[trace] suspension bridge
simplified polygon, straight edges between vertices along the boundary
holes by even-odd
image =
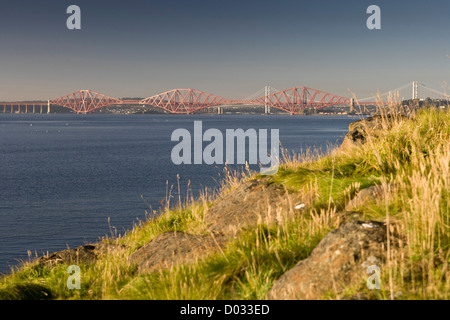
[[[434,99],[449,100],[447,93],[430,88],[416,80],[401,87],[361,99],[345,97],[306,87],[296,87],[284,90],[279,90],[270,86],[267,86],[245,99],[229,99],[193,89],[175,89],[140,100],[128,100],[114,98],[89,90],[82,90],[54,99],[43,102],[0,102],[0,108],[3,107],[3,113],[36,113],[50,113],[52,105],[61,106],[83,114],[89,113],[101,108],[114,105],[140,105],[157,107],[176,114],[191,114],[206,108],[217,107],[219,114],[223,106],[238,105],[253,105],[264,106],[266,113],[270,113],[270,108],[276,108],[292,114],[297,114],[302,110],[311,108],[316,109],[338,105],[382,105],[397,104],[404,100],[415,99]]]

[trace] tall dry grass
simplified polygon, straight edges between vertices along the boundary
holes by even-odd
[[[450,256],[450,220],[449,216],[450,194],[450,175],[449,171],[450,159],[450,111],[432,108],[416,109],[393,102],[387,108],[380,104],[378,113],[381,117],[381,129],[366,128],[370,134],[365,145],[360,147],[368,157],[373,157],[372,164],[377,171],[382,172],[381,185],[384,196],[384,204],[378,212],[388,225],[388,235],[396,235],[396,245],[386,247],[387,262],[384,281],[388,284],[382,297],[390,299],[398,298],[446,299],[450,298],[450,275],[448,267]]]

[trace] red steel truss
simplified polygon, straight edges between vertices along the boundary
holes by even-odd
[[[202,109],[213,106],[226,104],[231,101],[211,94],[192,89],[175,89],[142,100],[140,104],[150,105],[162,108],[172,113],[185,113],[189,114]]]
[[[89,90],[81,90],[70,94],[50,101],[51,105],[52,104],[63,106],[71,109],[79,113],[88,113],[93,111],[96,109],[104,107],[109,105],[120,104],[122,103],[122,100],[117,99]]]
[[[351,99],[320,91],[304,87],[295,87],[290,89],[285,90],[263,97],[252,100],[253,104],[259,104],[266,105],[280,109],[293,114],[299,113],[300,110],[308,108],[322,108],[328,106],[339,104],[351,104]]]
[[[114,98],[89,90],[82,90],[50,101],[51,104],[63,106],[71,109],[79,113],[88,113],[100,108],[111,105],[126,104],[133,104],[150,105],[164,109],[172,113],[176,113],[189,114],[208,107],[230,104],[243,104],[266,105],[280,109],[292,114],[299,113],[302,109],[311,108],[322,108],[328,106],[339,104],[351,104],[351,99],[320,91],[304,87],[296,87],[251,100],[231,100],[196,90],[192,89],[174,89],[139,101],[131,100],[121,100]]]

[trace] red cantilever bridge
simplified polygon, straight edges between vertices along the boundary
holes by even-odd
[[[50,104],[63,106],[71,109],[79,113],[88,113],[100,108],[112,105],[131,104],[149,105],[161,108],[171,113],[186,114],[191,114],[202,109],[217,106],[243,104],[264,105],[277,108],[293,114],[298,113],[301,109],[310,108],[319,108],[339,104],[351,104],[351,99],[320,91],[304,87],[295,87],[265,96],[253,99],[231,100],[193,89],[175,89],[140,100],[122,100],[114,98],[89,90],[83,90],[49,101]]]
[[[295,87],[270,94],[270,87],[265,88],[269,88],[263,96],[254,98],[237,100],[228,99],[193,89],[175,89],[140,100],[124,100],[111,97],[89,90],[81,90],[56,99],[50,100],[46,103],[29,103],[19,102],[1,103],[6,113],[6,106],[11,106],[11,113],[14,109],[14,105],[19,106],[19,112],[21,105],[33,105],[33,111],[35,106],[41,106],[41,113],[43,106],[48,105],[48,113],[51,105],[57,105],[72,109],[76,112],[85,114],[109,105],[128,105],[132,104],[149,105],[161,108],[171,113],[186,114],[191,114],[203,109],[216,106],[244,104],[262,105],[283,110],[291,114],[297,114],[303,109],[314,108],[318,109],[329,106],[342,104],[353,105],[353,99],[305,87]],[[447,95],[427,87],[415,81],[383,94],[358,100],[359,105],[372,105],[380,103],[380,96],[385,104],[411,97],[416,100],[421,96],[448,99]],[[385,97],[390,97],[394,92],[397,96],[397,100],[385,102]]]

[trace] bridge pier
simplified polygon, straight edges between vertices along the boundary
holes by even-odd
[[[50,101],[49,99],[48,102],[47,114],[50,114],[51,110],[51,106]]]

